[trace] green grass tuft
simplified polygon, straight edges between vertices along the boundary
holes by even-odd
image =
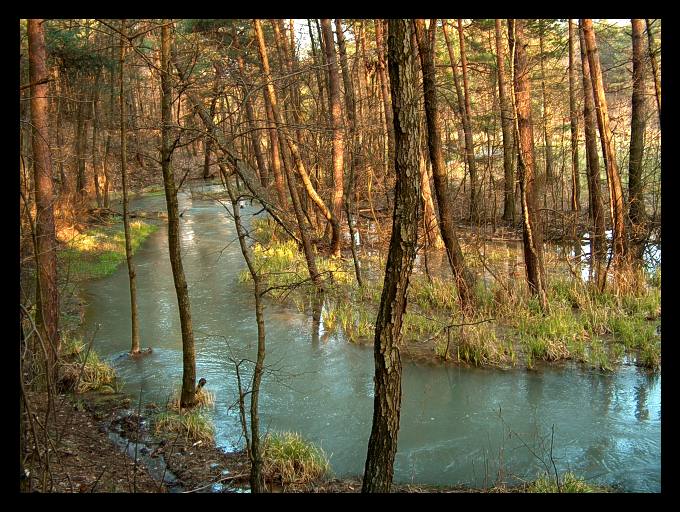
[[[60,367],[60,383],[65,389],[74,391],[78,393],[84,393],[90,391],[95,391],[107,393],[114,393],[118,391],[117,377],[113,368],[101,360],[93,348],[88,351],[86,345],[76,338],[66,338],[62,346],[62,363]]]
[[[543,475],[533,482],[526,486],[526,492],[531,493],[588,493],[607,492],[604,488],[587,483],[585,480],[576,476],[570,472],[561,475],[559,488],[554,478]]]
[[[290,432],[283,433],[272,433],[265,437],[263,455],[264,467],[263,469],[267,479],[280,481],[284,485],[299,485],[309,483],[322,477],[329,472],[330,466],[327,458],[322,449],[303,439],[298,433]]]
[[[153,418],[154,430],[157,435],[164,437],[174,437],[173,434],[183,436],[186,441],[195,442],[199,441],[206,442],[212,442],[214,439],[214,427],[211,421],[204,412],[202,408],[194,408],[178,411],[170,411],[159,413]]]

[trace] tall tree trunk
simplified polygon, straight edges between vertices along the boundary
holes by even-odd
[[[390,88],[386,71],[387,68],[385,58],[386,53],[384,45],[383,19],[374,19],[377,54],[377,71],[383,104],[385,120],[385,133],[387,140],[387,159],[385,165],[385,173],[386,177],[391,176],[395,152],[395,138],[393,114],[390,102],[389,90]]]
[[[101,74],[101,70],[97,74],[93,91],[92,108],[92,123],[93,127],[92,134],[92,155],[93,177],[97,206],[101,209],[103,202],[100,187],[98,170],[99,166],[99,149],[98,145],[99,125],[99,118],[97,105],[99,101],[99,86]]]
[[[345,143],[343,131],[343,124],[340,91],[340,79],[337,58],[330,19],[321,19],[322,32],[325,44],[326,58],[328,65],[330,100],[331,126],[333,133],[332,145],[333,179],[332,211],[336,221],[340,223],[342,212],[344,185],[344,153]],[[341,244],[340,230],[333,230],[333,238],[331,244],[331,255],[340,257]]]
[[[285,208],[288,204],[287,197],[285,190],[285,178],[282,170],[280,150],[282,146],[279,141],[279,136],[268,95],[266,91],[263,92],[264,97],[265,109],[268,125],[269,142],[271,161],[271,168],[274,175],[275,187],[280,206],[281,208]]]
[[[643,42],[643,19],[632,19],[633,78],[629,172],[629,216],[631,224],[631,239],[635,247],[634,254],[637,260],[642,260],[643,250],[643,238],[645,210],[642,181],[642,163],[644,147],[645,119],[645,76]]]
[[[181,396],[181,407],[186,408],[192,407],[195,403],[196,372],[195,355],[195,347],[188,287],[182,264],[178,200],[173,168],[171,164],[172,150],[170,139],[170,133],[172,122],[172,98],[170,61],[171,45],[171,38],[169,20],[163,20],[161,31],[161,79],[162,99],[161,103],[162,117],[161,146],[162,169],[167,207],[168,217],[168,241],[170,258],[178,304],[182,336],[183,358],[183,374]]]
[[[594,230],[591,246],[591,259],[594,269],[597,288],[603,291],[606,283],[606,274],[603,268],[603,261],[605,257],[605,220],[600,183],[600,171],[597,144],[596,117],[590,71],[582,28],[579,26],[579,36],[582,68],[584,107],[584,127],[590,212]]]
[[[578,118],[576,94],[577,84],[577,78],[575,50],[576,40],[575,33],[575,27],[572,19],[568,19],[569,43],[569,95],[570,117],[572,169],[572,178],[571,207],[573,211],[580,211],[580,189],[579,168],[578,145]]]
[[[528,44],[524,36],[525,20],[514,20],[508,19],[510,46],[514,53],[514,85],[516,120],[516,132],[518,143],[518,168],[522,203],[524,256],[528,283],[532,294],[537,297],[542,311],[547,314],[549,310],[546,293],[546,276],[543,258],[543,239],[540,218],[536,203],[536,190],[531,103],[530,73],[526,49]]]
[[[120,69],[119,80],[120,115],[120,151],[123,200],[123,217],[126,259],[128,268],[131,312],[131,348],[130,353],[134,355],[140,353],[140,347],[136,293],[136,272],[132,257],[132,249],[129,216],[129,205],[127,175],[127,121],[125,105],[124,73],[125,67],[126,39],[126,20],[121,20],[121,28],[119,62]]]
[[[655,96],[658,110],[659,122],[661,121],[661,81],[658,64],[656,58],[656,52],[651,24],[649,19],[645,19],[648,39],[648,48],[655,87]]]
[[[412,62],[415,57],[411,44],[409,21],[401,19],[397,20],[389,19],[388,24],[388,62],[394,114],[396,190],[392,232],[380,305],[376,323],[374,343],[375,377],[374,409],[371,434],[369,439],[362,492],[389,492],[393,476],[393,466],[397,445],[401,399],[401,362],[399,348],[403,316],[406,310],[408,283],[416,253],[420,195],[418,174],[420,140],[418,112]]]
[[[539,38],[540,58],[541,80],[541,86],[543,113],[543,128],[545,160],[545,172],[546,182],[552,180],[554,174],[552,148],[550,132],[550,109],[547,100],[545,80],[544,55],[544,20],[539,18]]]
[[[45,363],[48,383],[54,382],[55,366],[60,351],[59,318],[59,293],[57,283],[57,267],[56,244],[53,204],[54,200],[54,192],[52,168],[49,145],[48,114],[48,101],[49,89],[43,19],[29,19],[27,22],[28,34],[29,66],[29,83],[34,84],[30,89],[30,108],[31,116],[36,214],[35,229],[35,253],[37,274],[36,291],[36,327],[46,345],[47,357]]]
[[[589,65],[591,74],[594,100],[603,152],[605,158],[610,196],[610,209],[614,226],[613,241],[613,268],[622,265],[626,256],[627,248],[627,243],[624,220],[624,203],[621,182],[617,164],[613,136],[610,126],[599,55],[592,23],[592,19],[582,19],[583,27]]]
[[[255,308],[258,338],[257,355],[252,381],[250,396],[250,410],[251,430],[249,453],[251,463],[250,484],[252,493],[266,492],[263,470],[263,458],[260,446],[259,419],[259,394],[262,377],[264,370],[264,364],[266,352],[266,334],[265,330],[262,279],[255,267],[250,248],[246,242],[247,233],[241,222],[238,200],[232,188],[229,176],[223,171],[224,180],[231,201],[235,224],[242,253],[253,281],[254,285]]]
[[[450,265],[454,275],[460,303],[464,315],[470,315],[475,311],[474,296],[475,279],[466,266],[456,233],[453,216],[453,210],[441,145],[441,137],[437,107],[434,54],[434,50],[430,45],[429,38],[425,32],[424,20],[419,19],[414,22],[423,76],[424,100],[427,125],[427,138],[436,194],[440,217],[439,224]]]
[[[316,79],[316,83],[318,87],[319,99],[318,105],[321,119],[327,119],[326,104],[323,82],[320,69],[321,67],[320,59],[317,53],[316,44],[312,29],[312,20],[307,18],[310,41]]]
[[[85,165],[86,139],[86,131],[85,110],[86,102],[79,97],[77,103],[77,121],[75,142],[76,164],[77,173],[76,178],[76,191],[81,202],[86,199],[87,191],[87,187]]]
[[[466,144],[466,151],[470,176],[470,221],[476,224],[480,219],[480,212],[478,184],[474,148],[473,136],[471,122],[472,118],[470,96],[467,72],[467,62],[462,23],[462,19],[458,19],[458,29],[461,55],[461,59],[465,113],[464,128]]]
[[[505,73],[505,62],[501,31],[501,19],[495,19],[495,34],[497,65],[500,111],[501,109],[501,122],[503,142],[504,162],[504,206],[503,219],[506,221],[514,221],[515,214],[514,191],[514,186],[515,182],[513,164],[513,153],[515,146],[513,124],[514,115],[512,111],[512,105],[507,93]]]
[[[210,178],[211,157],[214,142],[212,137],[210,135],[206,135],[203,139],[204,145],[204,161],[202,178],[206,180]],[[216,112],[217,103],[219,96],[218,86],[220,81],[216,80],[212,91],[213,95],[210,104],[209,114],[213,120]],[[248,99],[246,99],[246,103],[248,103]]]
[[[357,252],[353,219],[352,218],[352,198],[354,194],[354,179],[357,167],[361,173],[364,161],[362,157],[363,146],[359,131],[357,110],[347,58],[345,39],[342,27],[342,19],[336,19],[335,24],[343,83],[345,91],[345,102],[349,125],[349,170],[344,197],[345,203],[345,209],[350,238],[350,243],[357,282],[359,286],[363,285]]]

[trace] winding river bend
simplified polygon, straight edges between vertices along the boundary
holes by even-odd
[[[537,371],[434,367],[404,362],[402,410],[394,481],[444,485],[465,484],[480,487],[492,484],[498,478],[532,478],[552,465],[551,456],[559,472],[570,470],[595,483],[614,485],[625,491],[659,492],[661,475],[661,377],[649,375],[629,365],[611,374],[571,368],[548,368]],[[312,320],[308,315],[275,303],[266,304],[267,364],[271,371],[263,379],[260,403],[262,429],[298,432],[324,449],[337,476],[362,474],[371,425],[373,401],[373,349],[350,344],[339,335],[326,336],[314,342],[311,334]],[[205,377],[216,401],[212,414],[218,446],[230,451],[242,446],[237,409],[231,407],[237,397],[234,360],[255,359],[257,341],[252,292],[237,279],[244,266],[233,223],[221,205],[180,194],[183,259],[189,287],[196,342],[197,378]],[[142,348],[152,346],[153,354],[137,360],[119,356],[129,349],[129,287],[126,267],[122,265],[112,276],[87,283],[84,334],[89,338],[99,323],[94,344],[100,355],[112,364],[124,382],[125,391],[162,406],[181,381],[182,362],[180,326],[167,246],[167,225],[163,224],[135,253]],[[165,210],[164,196],[142,198],[133,203],[134,209]],[[258,209],[248,206],[242,210],[246,222]]]

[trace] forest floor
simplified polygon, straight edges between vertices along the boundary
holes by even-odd
[[[86,393],[57,395],[50,406],[49,437],[49,469],[43,473],[28,466],[30,475],[24,491],[33,492],[80,493],[165,493],[170,492],[199,493],[249,493],[249,461],[244,453],[226,453],[211,443],[197,443],[181,438],[165,441],[150,434],[148,427],[150,423],[148,411],[136,410],[132,399],[121,394]],[[275,482],[267,482],[271,493],[359,493],[362,485],[360,477],[341,479],[327,476],[304,485],[285,487]],[[531,485],[508,487],[503,485],[482,489],[459,486],[435,486],[412,484],[393,484],[392,493],[510,493],[535,492]],[[28,460],[39,457],[45,460],[43,425],[48,407],[47,393],[28,392],[27,397],[33,416],[39,447],[36,451],[32,436],[28,436]],[[612,490],[589,487],[585,492]],[[134,455],[134,445],[138,441],[136,464]]]

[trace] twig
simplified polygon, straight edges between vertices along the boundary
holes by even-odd
[[[242,473],[221,478],[215,481],[196,488],[188,491],[183,491],[183,493],[193,493],[211,486],[224,481],[233,480],[244,477],[248,476],[248,473]]]
[[[553,466],[556,480],[557,490],[558,488],[558,494],[562,492],[558,473],[555,462],[553,456],[553,451],[554,429],[554,423],[552,424],[551,433],[550,455],[550,459]]]

